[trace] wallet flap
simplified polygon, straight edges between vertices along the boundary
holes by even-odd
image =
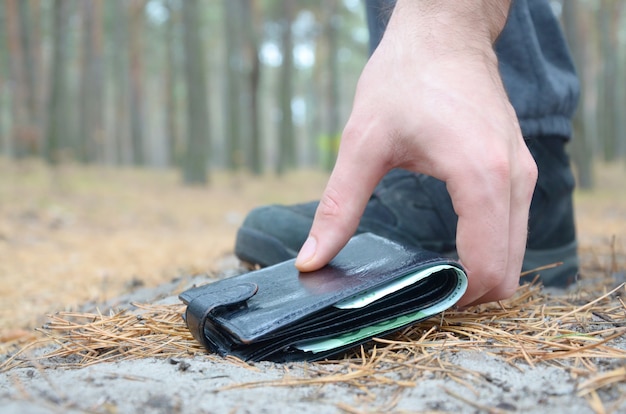
[[[258,293],[248,301],[246,307],[211,314],[209,323],[226,334],[235,341],[244,344],[251,343],[270,333],[306,318],[318,311],[357,294],[389,282],[405,275],[409,272],[437,264],[452,263],[436,254],[419,249],[415,250],[372,234],[367,233],[353,237],[344,249],[324,268],[310,273],[299,273],[295,267],[293,259],[270,267],[215,282],[210,285],[217,290],[227,286],[250,282],[259,286]]]
[[[258,290],[258,286],[254,283],[248,282],[244,282],[236,285],[227,286],[221,289],[216,289],[211,285],[204,285],[184,292],[178,296],[188,306],[183,317],[188,327],[194,338],[207,348],[211,348],[204,333],[209,314],[218,308],[238,305],[246,301],[255,295]]]

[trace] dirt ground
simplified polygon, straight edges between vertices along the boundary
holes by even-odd
[[[293,203],[317,198],[325,185],[326,174],[311,171],[295,172],[282,177],[214,174],[209,188],[186,188],[179,185],[179,177],[174,171],[143,171],[65,166],[53,173],[35,161],[16,165],[0,158],[0,354],[8,355],[37,336],[32,329],[45,322],[47,313],[82,308],[88,303],[102,304],[128,294],[163,291],[163,287],[178,277],[208,272],[216,274],[238,267],[232,256],[235,233],[247,211],[258,205],[272,203]],[[194,356],[182,362],[192,368],[182,370],[180,361],[151,358],[94,365],[75,370],[54,367],[15,369],[0,376],[0,412],[293,412],[294,408],[301,412],[544,412],[548,411],[595,412],[616,412],[626,408],[626,402],[618,396],[626,391],[626,374],[606,394],[582,397],[577,391],[577,370],[546,365],[515,368],[500,358],[477,348],[442,355],[461,369],[476,370],[487,369],[479,382],[459,383],[437,375],[424,377],[411,387],[370,390],[338,383],[327,384],[313,383],[292,388],[270,386],[273,379],[318,377],[315,364],[280,366],[264,363],[242,367],[211,356]],[[575,199],[583,278],[601,274],[626,275],[626,166],[617,164],[600,166],[596,171],[597,188],[590,192],[576,192]],[[259,382],[269,384],[218,392],[225,385]],[[603,364],[612,371],[626,369],[623,358]],[[342,371],[348,363],[339,363],[330,370]],[[81,383],[81,393],[71,390],[74,383]],[[626,349],[625,341],[617,341],[616,349]],[[467,395],[468,386],[475,394]]]
[[[140,286],[155,286],[181,275],[215,271],[222,266],[220,260],[232,253],[236,231],[248,211],[257,205],[272,203],[292,203],[316,198],[321,193],[326,178],[324,174],[312,172],[296,172],[282,178],[259,178],[214,174],[210,188],[186,188],[181,186],[178,174],[172,171],[142,171],[64,166],[56,174],[50,174],[41,164],[33,162],[18,166],[0,160],[0,281],[0,342],[5,342],[21,334],[20,329],[33,327],[43,322],[43,315],[53,311],[74,308],[88,301],[103,302]]]

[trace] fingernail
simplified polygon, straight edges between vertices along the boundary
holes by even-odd
[[[296,259],[295,265],[298,266],[306,263],[314,257],[317,243],[315,237],[309,236],[302,247]]]

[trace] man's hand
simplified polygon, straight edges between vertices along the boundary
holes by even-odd
[[[460,261],[468,271],[469,287],[460,304],[465,305],[502,299],[511,296],[517,288],[525,248],[529,207],[537,176],[536,165],[523,140],[514,110],[510,104],[500,78],[493,43],[504,26],[509,4],[503,0],[454,2],[450,1],[399,0],[382,41],[364,69],[357,87],[352,113],[344,130],[336,164],[320,202],[309,237],[297,257],[296,266],[302,271],[316,270],[330,261],[354,234],[367,202],[375,186],[389,169],[398,167],[433,176],[445,182],[458,217],[456,244]]]

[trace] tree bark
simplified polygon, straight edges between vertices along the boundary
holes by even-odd
[[[22,46],[23,52],[22,56],[23,60],[24,75],[26,99],[26,105],[29,121],[34,127],[38,129],[38,123],[37,89],[38,85],[36,73],[37,67],[35,63],[33,31],[34,27],[31,14],[30,2],[26,1],[18,1],[20,22],[19,24],[20,30],[20,42]]]
[[[258,6],[256,0],[244,0],[242,14],[242,23],[246,30],[244,51],[245,52],[249,70],[247,76],[248,94],[247,92],[250,121],[250,136],[247,154],[247,163],[251,171],[255,175],[260,175],[263,169],[262,162],[262,149],[261,145],[262,141],[259,111],[259,91],[261,72],[261,63],[259,57],[259,39],[261,34],[260,25],[260,19]]]
[[[0,108],[0,152],[0,156],[5,156],[10,157],[12,150],[9,138],[8,140],[8,135],[5,130],[4,113]],[[0,42],[0,107],[2,108],[5,101],[5,81],[3,71],[3,58],[2,54],[4,49],[2,44]],[[2,24],[2,15],[0,15],[0,24]]]
[[[240,85],[242,81],[241,67],[242,63],[241,55],[242,50],[240,28],[242,0],[223,0],[224,16],[224,29],[225,45],[224,68],[225,83],[224,98],[225,105],[224,112],[225,117],[224,128],[224,135],[226,140],[227,156],[227,167],[231,170],[240,170],[242,162],[242,132],[240,127],[242,118],[241,113],[241,90]]]
[[[61,152],[63,145],[63,138],[67,131],[68,118],[67,105],[67,76],[66,72],[67,58],[67,27],[69,11],[69,0],[55,0],[53,10],[53,51],[50,80],[50,95],[48,101],[48,121],[45,154],[46,161],[51,165],[57,165],[61,160]]]
[[[19,0],[6,0],[5,3],[7,39],[10,57],[10,73],[12,89],[13,121],[12,130],[12,146],[14,151],[14,155],[20,158],[24,157],[33,153],[37,143],[37,136],[30,122],[28,104],[29,100],[28,83],[24,65],[25,61],[25,52],[21,35],[22,31],[21,29],[22,19],[20,19]]]
[[[80,98],[81,103],[80,110],[81,114],[79,122],[79,160],[88,163],[96,161],[102,152],[100,147],[103,135],[103,93],[102,52],[102,0],[83,0],[83,54],[82,58]]]
[[[623,1],[618,1],[616,6],[617,8],[615,15],[616,21],[615,30],[616,34],[615,45],[615,50],[617,62],[617,75],[616,73],[617,82],[615,86],[616,90],[616,97],[615,108],[623,114],[626,109],[626,43],[623,36],[619,36],[619,33],[626,34],[626,3]],[[616,125],[615,125],[617,144],[617,156],[623,159],[626,157],[626,117],[618,115],[615,117]]]
[[[144,108],[143,85],[143,59],[141,34],[143,29],[145,0],[132,0],[128,3],[130,8],[129,31],[130,89],[130,107],[131,139],[133,159],[133,165],[141,166],[145,164],[144,143]]]
[[[326,134],[329,141],[326,149],[327,153],[324,158],[325,162],[324,168],[328,171],[332,170],[335,162],[341,128],[339,119],[340,109],[339,78],[338,45],[339,29],[338,14],[338,0],[326,0],[327,22],[325,30],[328,54],[327,58],[328,66],[327,100],[326,105],[327,112],[326,121],[327,119]]]
[[[129,59],[130,53],[128,49],[129,38],[128,35],[129,27],[126,0],[112,0],[105,3],[112,8],[111,12],[114,17],[114,32],[112,37],[115,45],[115,53],[112,54],[113,58],[113,72],[115,77],[113,82],[114,100],[114,119],[113,126],[114,130],[109,134],[112,141],[109,145],[112,149],[111,154],[113,163],[128,164],[132,163],[130,143],[130,120],[129,116],[130,98],[129,92],[130,88],[130,76]]]
[[[178,20],[175,9],[172,5],[172,0],[168,0],[166,4],[169,14],[166,27],[165,86],[165,114],[167,135],[168,153],[168,166],[178,165],[180,160],[179,151],[180,136],[178,122],[178,107],[176,99],[177,67],[175,32]]]
[[[281,115],[281,119],[279,137],[278,160],[277,171],[279,175],[283,174],[286,170],[295,166],[295,146],[293,117],[291,105],[293,96],[293,79],[294,75],[293,54],[293,40],[292,25],[294,18],[294,5],[292,1],[285,1],[282,6],[282,34],[281,45],[283,59],[280,72],[279,93],[279,103]]]
[[[42,24],[42,13],[41,11],[42,5],[40,0],[30,0],[30,10],[32,26],[31,30],[33,62],[35,69],[33,87],[35,103],[34,111],[35,119],[37,123],[39,131],[39,146],[43,146],[46,110],[46,99],[48,86],[44,71],[43,60],[42,32],[41,28]]]
[[[590,138],[591,132],[589,127],[585,121],[585,110],[584,103],[587,92],[586,71],[586,49],[580,35],[582,26],[580,20],[579,5],[578,1],[566,1],[563,6],[563,16],[565,32],[579,77],[581,85],[581,94],[579,106],[573,121],[574,130],[571,147],[572,159],[576,167],[577,178],[578,186],[583,189],[590,189],[594,186],[593,171],[593,153]]]
[[[8,66],[8,47],[6,44],[6,34],[4,30],[0,30],[0,155],[8,157],[12,156],[12,148],[10,140],[10,134],[5,130],[6,126],[4,116],[5,118],[5,113],[1,108],[6,108],[5,104],[8,100],[8,95],[6,92],[7,82],[6,84],[5,73],[9,73]],[[6,15],[5,8],[0,7],[0,27],[6,27]]]
[[[613,22],[614,10],[614,3],[610,0],[602,0],[599,9],[600,46],[602,65],[602,70],[599,91],[601,91],[601,96],[599,97],[598,114],[600,121],[600,137],[603,143],[603,152],[605,161],[613,161],[616,155],[617,145],[616,137],[617,133],[615,129],[617,113],[615,109],[616,98],[617,52],[614,46],[615,35],[615,30]]]
[[[183,164],[183,179],[185,184],[192,185],[205,185],[208,181],[208,162],[209,132],[207,92],[203,50],[200,40],[198,16],[198,0],[185,0],[182,4],[184,34],[185,80],[187,92],[187,109],[188,121],[186,151],[185,160]]]

